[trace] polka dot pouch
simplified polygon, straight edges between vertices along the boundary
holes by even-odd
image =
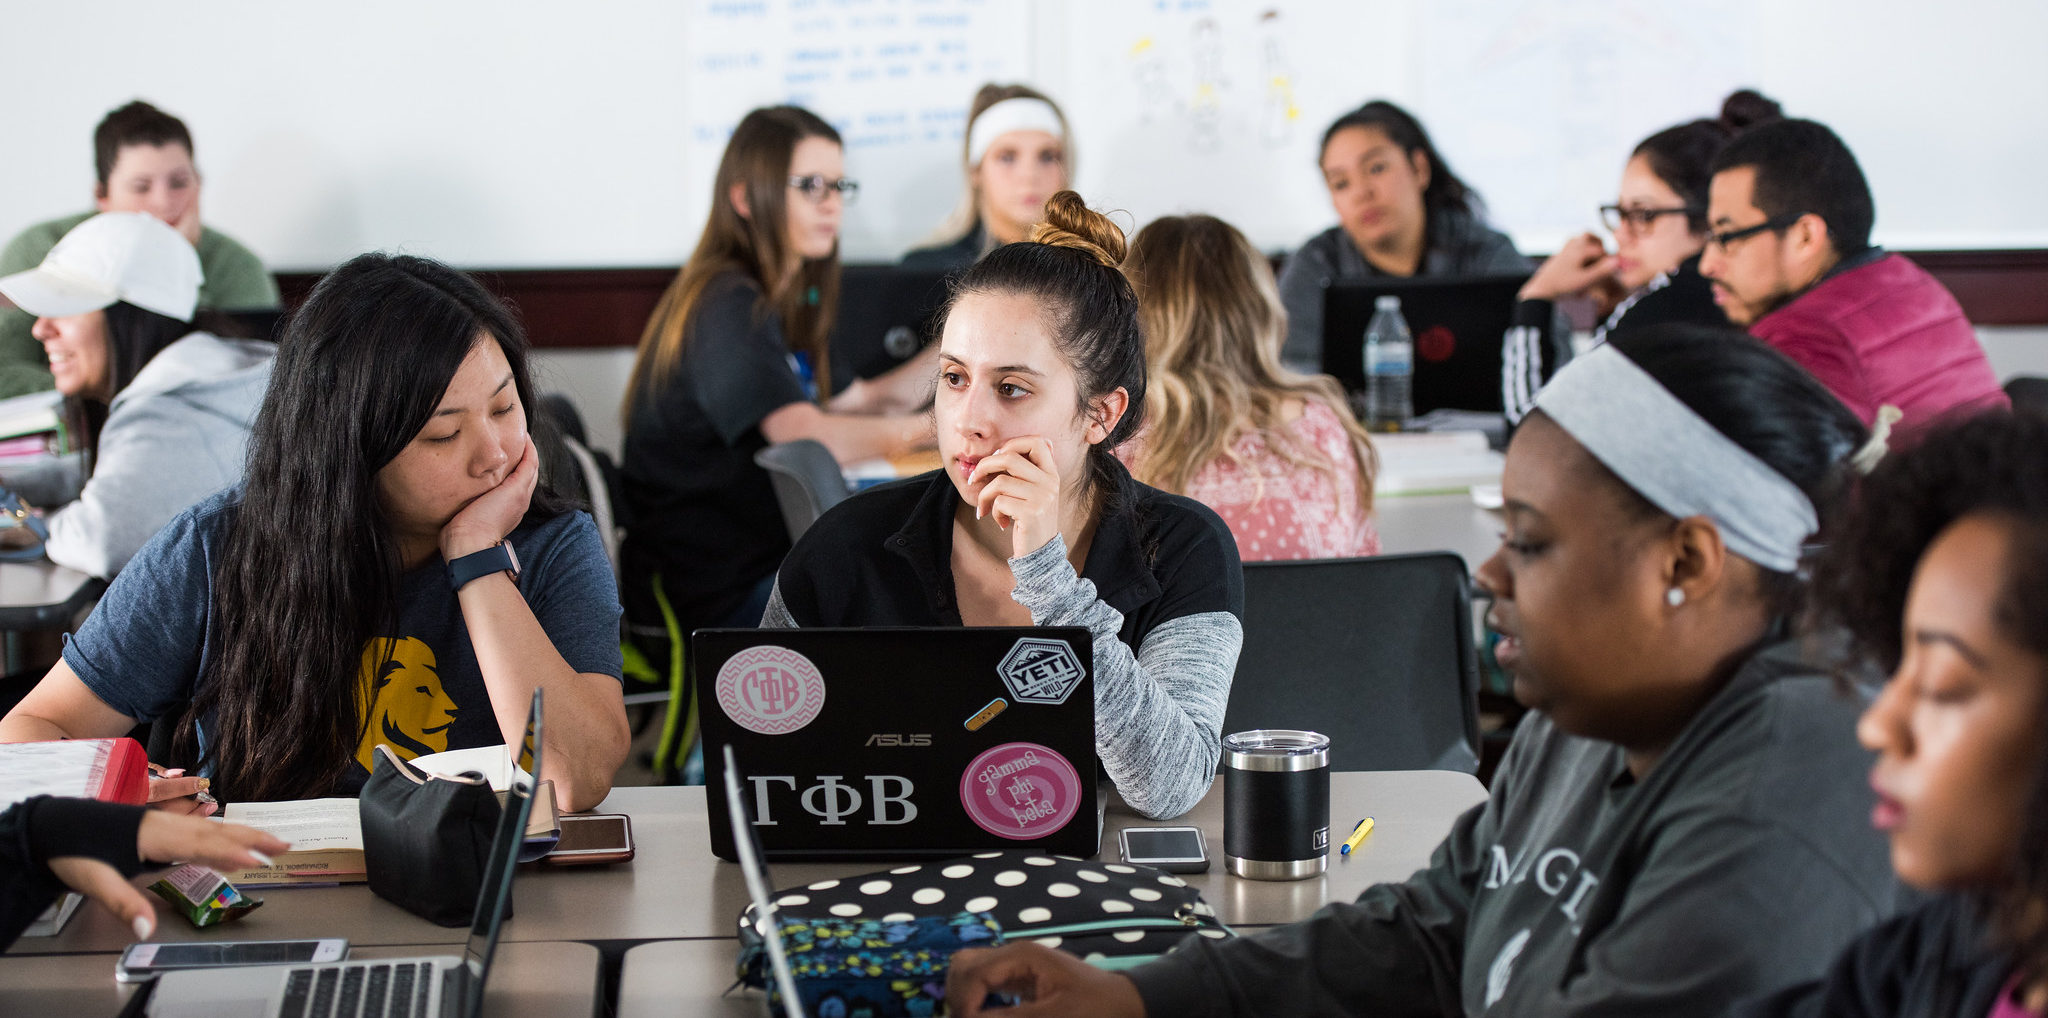
[[[793,969],[801,984],[806,970],[801,954],[818,949],[876,951],[864,941],[856,948],[844,936],[910,940],[936,933],[940,924],[958,938],[953,949],[1027,940],[1067,951],[1103,968],[1127,968],[1163,954],[1190,933],[1218,939],[1234,936],[1196,890],[1179,877],[1149,867],[1013,850],[989,852],[941,862],[903,865],[887,871],[781,890],[774,895]],[[752,907],[739,917],[741,981],[760,987],[768,969]],[[900,982],[923,980],[942,993],[945,976],[944,957],[935,971],[905,972]],[[870,995],[865,1002],[885,1009],[869,1012],[877,1016],[933,1014],[928,1009],[893,1010]],[[866,969],[889,970],[868,954]],[[809,934],[791,936],[792,926],[811,927]],[[817,966],[838,964],[822,955]]]

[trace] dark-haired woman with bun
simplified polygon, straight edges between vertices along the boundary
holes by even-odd
[[[1858,704],[1790,633],[1802,605],[1802,549],[1824,521],[1865,433],[1858,419],[1796,364],[1731,328],[1669,326],[1624,337],[1563,367],[1511,441],[1502,480],[1506,530],[1500,551],[1477,570],[1517,698],[1528,706],[1485,801],[1458,820],[1425,869],[1293,924],[1223,941],[1192,937],[1156,961],[1115,973],[1030,942],[954,956],[948,998],[964,1016],[1214,1016],[1235,1015],[1516,1016],[1708,1018],[1747,998],[1813,979],[1851,939],[1890,912],[1895,888],[1883,845],[1866,824],[1873,800],[1853,731]],[[989,991],[1027,998],[1014,1011],[982,1011]]]
[[[1929,895],[1925,905],[1871,931],[1846,951],[1824,979],[1743,1011],[1745,1018],[1964,1016],[1968,1018],[2035,1018],[2048,1013],[2048,418],[2026,414],[1984,414],[1935,426],[1910,448],[1883,461],[1860,487],[1857,509],[1836,533],[1817,575],[1822,618],[1849,631],[1863,659],[1893,675],[1859,722],[1860,738],[1878,757],[1868,776],[1880,799],[1870,818],[1890,838],[1892,863],[1900,879]]]
[[[1529,265],[1505,235],[1484,225],[1478,194],[1451,170],[1416,117],[1392,103],[1376,99],[1342,116],[1326,130],[1318,162],[1340,223],[1311,239],[1287,259],[1278,282],[1290,326],[1281,357],[1289,367],[1313,373],[1321,370],[1323,291],[1329,284],[1385,277],[1494,275],[1527,272]]]
[[[1728,96],[1717,119],[1699,119],[1658,131],[1636,146],[1625,165],[1616,202],[1599,210],[1616,243],[1613,253],[1590,231],[1571,239],[1542,264],[1524,285],[1503,348],[1504,405],[1511,420],[1519,420],[1528,410],[1548,373],[1543,363],[1569,339],[1558,335],[1554,302],[1565,297],[1591,296],[1604,306],[1605,320],[1593,333],[1594,346],[1630,330],[1666,322],[1717,324],[1727,321],[1698,266],[1708,233],[1707,195],[1712,159],[1737,132],[1783,116],[1779,104],[1753,91],[1743,89]]]
[[[1165,819],[1190,810],[1208,789],[1219,757],[1222,719],[1242,635],[1242,584],[1236,547],[1224,522],[1200,503],[1138,484],[1112,454],[1143,423],[1146,371],[1136,295],[1119,268],[1127,248],[1121,230],[1069,190],[1053,195],[1031,240],[997,248],[963,275],[942,318],[934,410],[942,470],[855,495],[820,518],[782,563],[763,626],[1081,626],[1093,633],[1097,755],[1126,802],[1146,816]]]

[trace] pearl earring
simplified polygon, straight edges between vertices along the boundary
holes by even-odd
[[[1686,601],[1686,596],[1683,590],[1677,587],[1672,587],[1667,590],[1666,599],[1668,604],[1674,608],[1681,606]]]

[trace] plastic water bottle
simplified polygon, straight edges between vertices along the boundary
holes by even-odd
[[[1365,332],[1363,354],[1366,381],[1365,402],[1366,427],[1375,431],[1398,431],[1404,428],[1412,416],[1413,343],[1396,295],[1382,295],[1375,300],[1375,312]]]

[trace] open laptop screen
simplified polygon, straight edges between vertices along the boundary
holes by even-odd
[[[511,897],[514,872],[532,808],[533,784],[523,783],[515,776],[509,786],[503,810],[495,832],[470,933],[465,946],[464,963],[469,970],[464,1015],[480,1015],[485,978]],[[533,692],[524,742],[531,747],[532,781],[538,782],[542,766],[542,736],[543,690],[537,686]],[[517,747],[509,747],[515,761],[520,753]]]

